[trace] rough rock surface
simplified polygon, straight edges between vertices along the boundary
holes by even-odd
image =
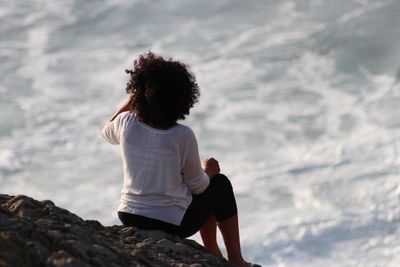
[[[32,266],[36,267],[45,266],[84,267],[162,266],[233,266],[228,262],[221,258],[216,257],[206,252],[204,248],[192,240],[184,239],[158,231],[147,231],[131,227],[116,226],[105,227],[95,220],[84,220],[67,210],[57,207],[50,200],[39,201],[23,195],[15,196],[0,194],[0,267]]]

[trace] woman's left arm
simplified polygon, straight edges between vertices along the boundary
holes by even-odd
[[[132,95],[129,95],[128,99],[126,100],[114,115],[110,118],[109,122],[111,122],[121,113],[126,111],[130,111],[133,99]]]

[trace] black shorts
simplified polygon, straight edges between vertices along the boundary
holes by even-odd
[[[228,178],[222,174],[218,174],[210,179],[210,184],[204,192],[200,194],[194,195],[191,203],[186,211],[184,216],[179,226],[158,220],[138,215],[122,212],[118,212],[119,219],[120,219],[124,226],[132,226],[144,229],[160,230],[186,238],[196,233],[211,215],[214,215],[217,221],[223,221],[237,214],[237,208],[232,186]]]

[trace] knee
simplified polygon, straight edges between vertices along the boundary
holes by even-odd
[[[222,189],[227,190],[225,189],[231,190],[233,189],[232,185],[228,177],[223,174],[220,173],[216,175],[211,179],[211,183],[212,183],[216,184],[214,185]]]

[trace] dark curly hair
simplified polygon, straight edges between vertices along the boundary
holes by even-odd
[[[198,100],[200,93],[199,88],[194,75],[184,63],[171,59],[166,60],[162,57],[156,55],[150,51],[146,54],[141,55],[133,62],[133,70],[125,70],[131,76],[126,88],[126,92],[132,95],[132,105],[131,109],[142,122],[147,123],[157,128],[166,129],[175,125],[179,119],[184,119],[189,113],[190,109]]]

